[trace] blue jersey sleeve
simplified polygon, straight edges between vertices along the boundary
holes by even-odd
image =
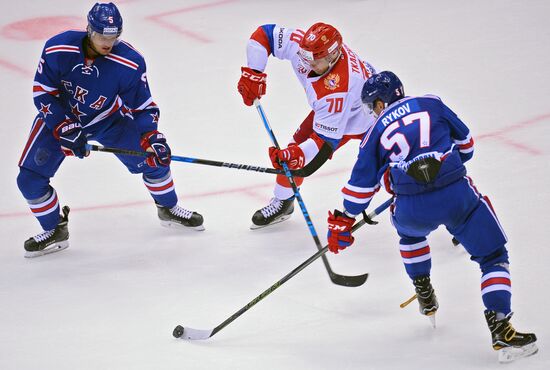
[[[351,178],[342,190],[344,210],[351,214],[355,215],[359,214],[367,208],[376,192],[381,188],[378,182],[379,161],[374,159],[378,158],[377,149],[380,135],[377,129],[377,125],[373,125],[367,133],[361,144],[358,157],[352,171]]]
[[[65,109],[60,100],[61,79],[59,70],[58,55],[55,51],[51,50],[46,43],[39,62],[33,85],[33,95],[34,103],[45,123],[47,127],[53,131],[57,125],[65,119]]]
[[[140,133],[143,134],[157,129],[160,112],[159,108],[154,102],[150,92],[149,86],[146,75],[146,66],[144,61],[141,61],[137,70],[132,75],[127,84],[120,93],[120,96],[131,113]]]
[[[446,104],[441,103],[442,107],[442,115],[449,125],[450,129],[451,137],[453,141],[459,148],[459,153],[463,163],[467,161],[473,157],[474,147],[474,142],[469,129],[451,109],[445,105]]]

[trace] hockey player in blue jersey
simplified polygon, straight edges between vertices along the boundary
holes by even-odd
[[[163,226],[185,227],[200,230],[204,229],[202,216],[179,206],[169,165],[171,152],[164,135],[157,131],[160,111],[151,96],[146,75],[146,66],[143,57],[129,44],[119,39],[123,22],[119,11],[113,3],[96,3],[88,13],[87,31],[67,31],[53,37],[47,41],[43,50],[35,77],[33,89],[34,102],[38,111],[19,162],[20,171],[17,180],[19,188],[44,231],[24,242],[27,257],[34,257],[64,249],[69,246],[68,219],[69,207],[63,207],[61,216],[57,192],[49,183],[66,156],[88,157],[87,140],[95,140],[107,146],[152,152],[147,158],[118,155],[118,159],[134,174],[141,173],[145,184],[156,204],[158,215]]]
[[[375,193],[382,187],[396,196],[391,208],[391,220],[400,238],[400,250],[406,271],[414,285],[421,314],[433,317],[439,306],[430,280],[431,258],[427,236],[441,225],[445,226],[479,265],[481,270],[481,293],[487,322],[491,332],[493,348],[499,351],[499,360],[505,362],[536,353],[536,334],[519,333],[511,326],[511,285],[508,253],[505,246],[507,239],[488,198],[480,194],[467,174],[464,163],[473,157],[473,140],[467,126],[437,96],[406,97],[400,79],[393,72],[386,71],[374,75],[365,82],[362,92],[362,102],[378,119],[365,136],[360,147],[360,151],[349,181],[342,190],[344,210],[329,212],[328,225],[329,249],[335,253],[351,245],[354,239],[350,232],[356,217],[366,209]]]

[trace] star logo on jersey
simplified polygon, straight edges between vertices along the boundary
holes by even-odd
[[[329,90],[334,90],[338,88],[339,87],[340,77],[337,73],[330,73],[329,75],[325,77],[324,82],[325,88]]]
[[[43,116],[45,119],[48,114],[53,114],[50,110],[50,108],[51,104],[44,105],[43,103],[40,103],[41,107],[39,110],[43,115]]]
[[[75,103],[75,105],[70,104],[71,108],[71,113],[77,118],[80,123],[81,121],[81,116],[83,116],[88,115],[85,113],[80,111],[78,103]]]
[[[159,115],[157,112],[153,114],[149,114],[152,116],[152,122],[156,124],[158,124],[159,116]]]

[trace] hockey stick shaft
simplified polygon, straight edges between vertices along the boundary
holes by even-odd
[[[205,165],[235,169],[274,174],[283,174],[282,170],[251,165],[217,161],[211,160],[172,155],[170,160],[181,162]],[[102,146],[88,144],[88,149],[92,151],[107,152],[121,155],[125,155],[147,157],[150,153],[138,151],[115,148],[111,148]]]
[[[298,188],[288,167],[287,163],[282,162],[284,173],[288,180],[292,188],[310,232],[318,250],[322,250],[322,245],[319,238]],[[337,274],[333,271],[326,256],[323,253],[322,257],[323,263],[327,271],[332,282],[338,285],[353,287],[362,285],[368,279],[368,274],[365,274],[357,276],[348,276]],[[279,145],[261,104],[258,99],[254,99],[254,104],[269,135],[274,146],[278,149],[280,149]]]
[[[203,340],[211,337],[227,326],[278,288],[312,263],[320,257],[325,255],[328,249],[328,245],[326,245],[317,252],[278,281],[253,299],[240,309],[220,324],[213,329],[207,330],[196,329],[185,327],[178,325],[173,331],[173,337],[192,340]],[[391,205],[393,198],[392,197],[376,208],[373,212],[369,213],[367,217],[371,219],[381,213]],[[365,219],[362,219],[353,226],[351,232],[353,233],[366,223]]]

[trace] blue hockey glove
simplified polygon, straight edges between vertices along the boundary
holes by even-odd
[[[87,149],[87,140],[85,135],[82,130],[81,124],[78,122],[74,122],[68,119],[66,119],[57,126],[54,131],[54,136],[60,141],[61,149],[66,156],[74,156],[81,158],[88,156],[90,152]]]
[[[171,152],[170,148],[167,143],[165,136],[161,133],[155,130],[145,133],[142,137],[140,144],[142,148],[146,151],[151,153],[146,160],[147,165],[151,167],[158,167],[160,166],[165,167],[170,165],[171,159]]]

